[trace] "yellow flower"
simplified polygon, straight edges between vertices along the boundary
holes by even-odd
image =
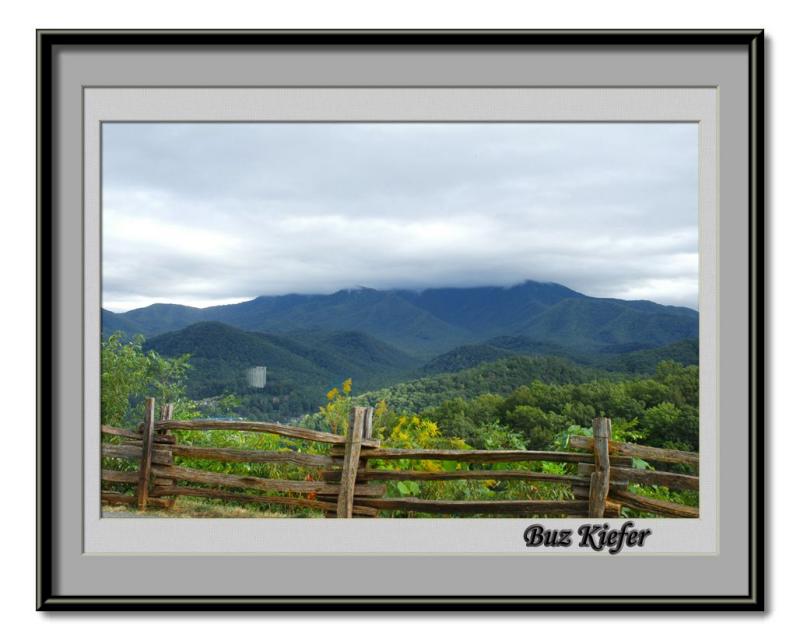
[[[349,378],[344,381],[342,385],[342,389],[345,394],[349,394],[351,390],[352,386],[352,378]]]
[[[328,392],[327,392],[326,396],[329,401],[333,400],[338,394],[339,393],[338,388],[334,387]]]
[[[436,423],[426,420],[424,423],[426,430],[428,436],[432,437],[436,437],[439,433]]]

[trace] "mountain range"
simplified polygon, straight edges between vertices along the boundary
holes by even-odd
[[[430,358],[466,344],[475,344],[500,336],[521,336],[535,341],[590,351],[635,344],[638,348],[652,348],[698,335],[698,313],[690,308],[661,305],[647,301],[633,301],[589,297],[558,284],[528,281],[511,287],[438,288],[421,291],[360,289],[342,290],[332,294],[263,296],[242,303],[202,308],[170,304],[156,304],[122,313],[101,312],[104,335],[120,330],[128,334],[139,333],[147,337],[178,330],[199,322],[216,321],[244,330],[270,333],[352,331],[364,333],[416,357]]]
[[[455,385],[478,389],[474,380],[503,382],[504,388],[526,383],[530,376],[569,380],[585,379],[616,373],[650,373],[661,359],[672,359],[687,365],[697,363],[698,313],[692,309],[660,305],[652,302],[594,298],[557,284],[528,281],[511,287],[438,288],[423,291],[359,289],[344,290],[328,295],[302,295],[264,296],[243,303],[205,308],[159,303],[124,313],[102,312],[103,335],[119,331],[147,336],[144,347],[170,357],[191,353],[188,393],[198,399],[233,392],[246,400],[244,410],[249,417],[290,418],[316,409],[324,400],[325,391],[351,377],[358,393],[413,381],[415,398],[428,387]],[[267,367],[266,385],[256,389],[248,386],[245,370],[258,366]],[[458,372],[466,372],[464,377],[448,378]]]

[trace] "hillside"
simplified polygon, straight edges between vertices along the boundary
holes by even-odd
[[[363,333],[353,332],[323,332],[295,333],[290,336],[245,331],[219,322],[200,322],[175,332],[166,333],[150,339],[144,344],[144,348],[171,357],[191,353],[187,390],[190,397],[203,398],[232,392],[242,397],[252,417],[293,417],[316,409],[324,400],[326,390],[352,377],[357,389],[368,389],[402,380],[406,372],[416,369],[420,361]],[[267,381],[265,388],[253,388],[247,385],[246,369],[258,366],[267,367]]]
[[[576,384],[598,379],[613,379],[619,376],[611,372],[605,372],[578,365],[561,358],[546,356],[513,356],[453,373],[446,373],[428,376],[362,394],[363,399],[373,405],[382,400],[386,401],[393,410],[418,412],[454,398],[472,398],[485,393],[506,394],[537,379],[548,384]]]

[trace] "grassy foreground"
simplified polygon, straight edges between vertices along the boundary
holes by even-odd
[[[260,509],[246,508],[219,501],[185,496],[179,496],[173,508],[168,510],[158,509],[150,509],[142,514],[134,507],[123,505],[104,505],[102,511],[104,517],[146,517],[169,518],[283,518],[292,517],[290,514],[267,508]]]

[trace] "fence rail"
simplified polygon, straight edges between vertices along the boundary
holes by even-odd
[[[646,460],[678,464],[684,464],[697,467],[699,463],[699,454],[695,452],[689,452],[671,449],[664,449],[641,445],[614,441],[609,441],[608,448],[610,452],[618,455],[636,457]],[[582,436],[571,436],[569,442],[571,447],[578,449],[594,450],[594,439]]]
[[[568,444],[578,452],[511,450],[456,450],[383,448],[372,436],[372,408],[355,407],[345,436],[274,423],[207,420],[173,421],[171,404],[161,408],[159,421],[155,419],[155,401],[147,398],[144,421],[138,431],[103,425],[100,433],[120,439],[117,443],[102,442],[101,455],[105,458],[134,459],[140,464],[137,471],[102,470],[102,502],[109,504],[136,504],[140,510],[150,507],[170,509],[178,496],[204,497],[226,501],[311,509],[323,512],[326,517],[375,517],[386,511],[458,515],[477,514],[512,516],[564,516],[619,517],[623,507],[670,517],[699,517],[699,509],[643,496],[629,491],[629,484],[655,485],[677,490],[698,490],[698,476],[662,470],[633,468],[633,458],[697,468],[700,459],[696,453],[650,447],[613,441],[608,417],[593,420],[593,437],[572,436]],[[386,480],[430,482],[465,480],[569,484],[574,500],[428,500],[412,497],[386,497]],[[265,433],[329,445],[328,454],[194,446],[178,443],[173,431],[224,430]],[[394,470],[369,468],[370,460],[440,460],[489,465],[500,462],[547,462],[568,463],[575,472],[563,475],[528,470],[490,469],[462,469],[447,471]],[[231,463],[276,463],[310,469],[320,479],[281,479],[201,470],[177,464],[175,457]],[[111,490],[109,486],[134,485],[134,495]]]

